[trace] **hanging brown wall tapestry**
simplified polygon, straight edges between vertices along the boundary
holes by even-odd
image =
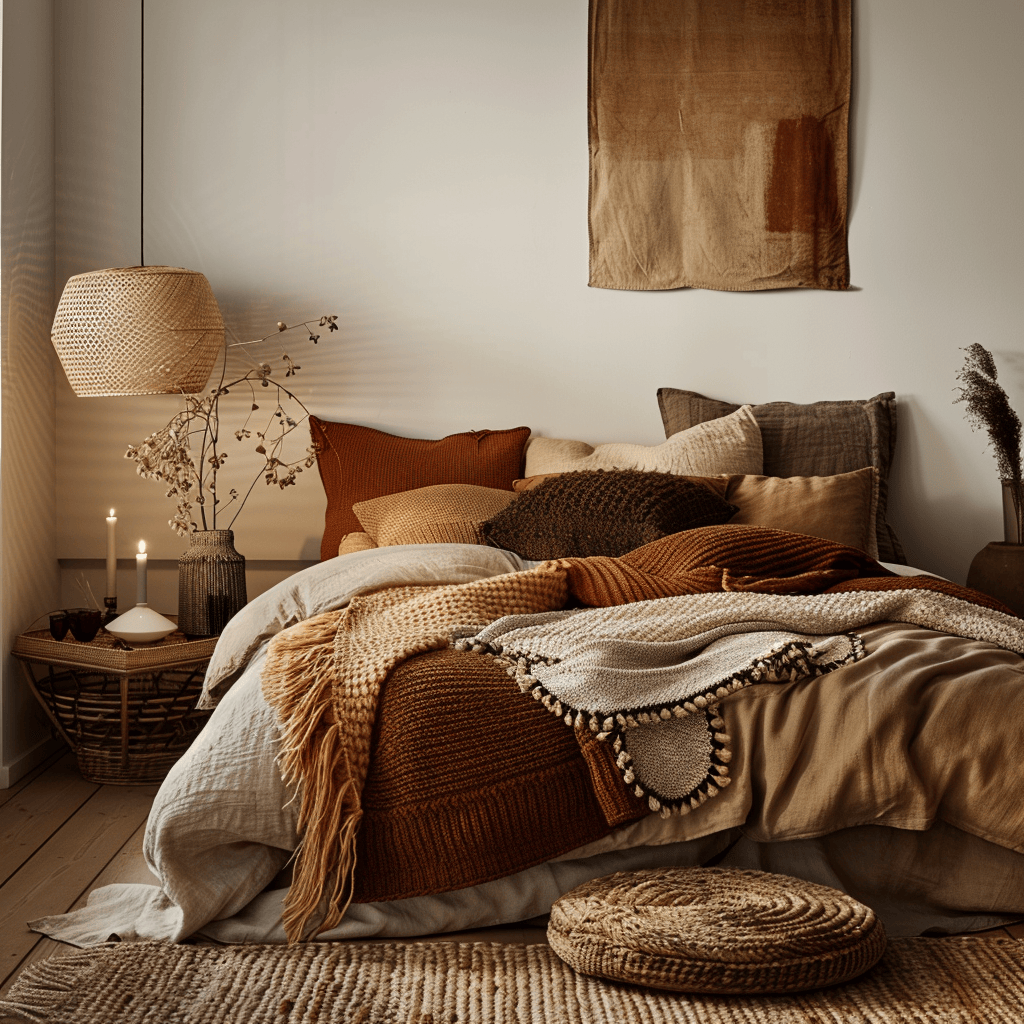
[[[844,289],[848,287],[847,216],[848,117],[850,93],[851,0],[590,0],[589,58],[590,224],[590,286],[606,288],[651,290],[693,287],[729,290],[792,288]]]

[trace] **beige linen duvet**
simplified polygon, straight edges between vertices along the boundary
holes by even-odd
[[[899,623],[861,627],[867,657],[818,678],[740,689],[720,704],[733,749],[732,784],[691,814],[662,818],[654,814],[581,849],[507,878],[451,893],[350,907],[340,925],[317,938],[423,935],[523,920],[545,912],[557,896],[585,879],[632,868],[714,862],[777,869],[839,886],[877,907],[891,934],[980,928],[1024,913],[1024,770],[1020,750],[1024,726],[1024,659],[997,646]],[[277,724],[259,689],[263,649],[252,636],[268,637],[291,623],[345,603],[355,593],[394,582],[458,582],[531,567],[506,552],[458,544],[367,551],[320,565],[253,602],[214,660],[233,680],[205,731],[160,787],[147,830],[146,852],[157,886],[110,886],[95,892],[84,910],[31,922],[33,929],[82,946],[119,938],[180,940],[197,933],[222,941],[285,941],[280,919],[284,889],[273,887],[297,842],[294,795],[279,779]]]

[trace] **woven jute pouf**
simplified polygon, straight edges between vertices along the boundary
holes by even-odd
[[[836,889],[781,875],[728,868],[667,868],[616,874],[582,884],[557,900],[552,907],[548,932],[550,947],[567,963],[581,973],[663,989],[720,994],[797,992],[846,982],[874,966],[887,946],[883,926],[872,910]]]

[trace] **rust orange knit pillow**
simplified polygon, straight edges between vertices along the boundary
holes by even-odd
[[[353,504],[386,495],[436,484],[472,484],[512,491],[512,481],[522,475],[524,446],[531,432],[528,426],[496,431],[485,430],[454,434],[438,440],[406,438],[359,425],[329,422],[310,416],[311,436],[318,449],[318,468],[328,500],[321,549],[322,561],[337,556],[342,537],[363,529],[352,509]]]

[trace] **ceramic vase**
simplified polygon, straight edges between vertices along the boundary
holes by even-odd
[[[1013,480],[1002,480],[1003,521],[1004,527],[1004,542],[1008,544],[1024,544],[1024,493],[1019,489],[1015,489]]]
[[[219,635],[230,618],[246,604],[245,558],[235,550],[233,530],[198,530],[191,533],[189,549],[179,558],[178,628],[189,636],[210,636]]]
[[[971,564],[967,579],[967,585],[1000,600],[1019,615],[1024,616],[1024,523],[1024,497],[1018,492],[1016,501],[1012,481],[1003,480],[1003,506],[1004,540],[1000,542],[991,542],[976,555]]]

